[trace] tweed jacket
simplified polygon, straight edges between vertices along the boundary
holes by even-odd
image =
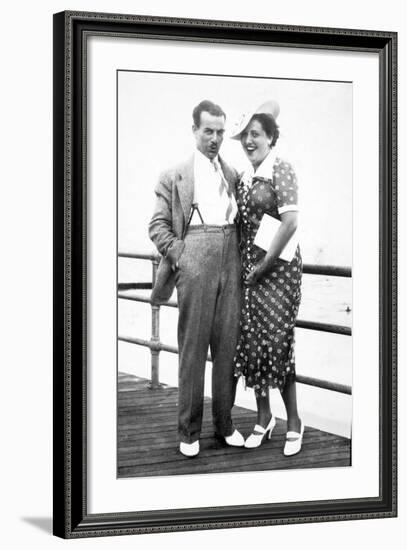
[[[158,304],[168,301],[175,287],[175,271],[177,262],[182,254],[184,247],[183,241],[194,197],[194,158],[192,155],[188,160],[181,163],[175,167],[162,173],[155,188],[156,200],[155,210],[149,225],[149,235],[162,257],[157,272],[156,280],[151,297],[152,304]],[[219,157],[221,168],[232,192],[236,195],[236,185],[238,181],[238,174],[236,170],[228,165]]]

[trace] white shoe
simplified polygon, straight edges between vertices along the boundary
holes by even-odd
[[[199,444],[199,440],[196,441],[190,444],[188,443],[180,442],[179,450],[184,456],[191,457],[198,455],[200,448]]]
[[[286,437],[287,439],[285,444],[284,451],[283,450],[285,456],[291,456],[296,454],[301,451],[304,429],[304,425],[301,419],[300,433],[292,431],[287,432]],[[287,440],[290,438],[296,438],[291,441]]]
[[[273,415],[266,428],[264,428],[256,423],[252,434],[247,439],[244,444],[245,448],[256,448],[260,446],[264,438],[270,439],[273,430],[276,424],[276,420]],[[253,433],[257,431],[259,433]]]
[[[233,446],[239,447],[243,447],[245,443],[245,441],[242,435],[239,431],[235,429],[233,433],[229,436],[225,437],[225,441],[228,445]]]

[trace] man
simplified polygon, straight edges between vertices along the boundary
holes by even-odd
[[[225,114],[220,107],[205,99],[193,111],[193,132],[196,144],[194,155],[189,160],[162,174],[156,187],[156,207],[149,226],[149,235],[162,256],[152,296],[152,303],[164,303],[171,295],[176,284],[179,310],[178,331],[179,357],[179,386],[178,427],[181,453],[189,457],[199,454],[199,439],[202,424],[205,364],[209,347],[213,359],[212,381],[212,410],[215,433],[231,446],[244,446],[244,438],[233,426],[231,414],[235,396],[236,382],[233,372],[233,361],[239,330],[240,300],[240,262],[236,229],[234,222],[237,210],[234,194],[238,174],[217,155],[224,137]]]

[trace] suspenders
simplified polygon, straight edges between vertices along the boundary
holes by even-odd
[[[192,220],[193,216],[195,212],[195,210],[198,214],[202,224],[204,225],[204,222],[198,206],[198,203],[193,203],[189,218],[186,226],[184,234],[185,234]]]

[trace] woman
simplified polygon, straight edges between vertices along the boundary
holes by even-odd
[[[297,186],[295,174],[290,164],[276,157],[272,150],[280,134],[276,121],[280,109],[276,101],[271,100],[243,116],[232,136],[239,140],[251,164],[251,170],[244,173],[237,188],[237,197],[241,234],[241,252],[243,268],[243,295],[241,319],[241,332],[234,362],[236,376],[244,376],[247,386],[254,388],[257,405],[257,423],[244,446],[248,448],[258,447],[266,437],[270,437],[276,422],[270,410],[269,389],[276,388],[280,390],[287,412],[287,435],[284,451],[285,456],[297,454],[301,449],[304,426],[298,415],[295,382],[294,331],[301,295],[302,260],[298,246],[291,262],[281,260],[279,256],[296,230],[298,221]],[[272,238],[267,252],[253,244],[262,216],[266,213],[281,221],[281,225]]]

